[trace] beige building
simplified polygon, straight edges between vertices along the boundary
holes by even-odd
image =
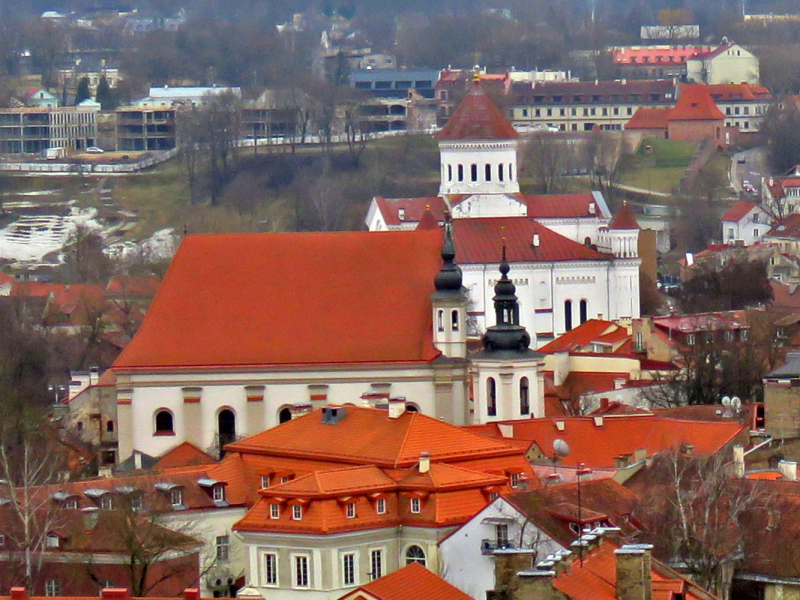
[[[75,107],[49,108],[18,108],[0,109],[0,154],[38,153],[50,148],[62,148],[79,151],[94,145],[98,135],[97,122],[98,105],[94,102]]]
[[[176,107],[167,105],[156,106],[135,106],[120,108],[116,110],[116,145],[118,151],[138,151],[169,150],[176,147]]]
[[[708,52],[697,54],[687,59],[687,80],[697,83],[714,84],[747,83],[757,86],[760,78],[759,62],[758,58],[745,48],[735,43],[725,42],[717,48]]]

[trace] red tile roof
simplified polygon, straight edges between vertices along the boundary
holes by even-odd
[[[628,130],[643,129],[667,130],[671,108],[638,108],[631,118],[624,127]]]
[[[766,235],[770,237],[787,238],[800,238],[800,213],[792,213],[773,225],[773,226]]]
[[[360,587],[356,590],[343,596],[338,600],[357,600],[362,597],[371,600],[471,600],[471,597],[445,581],[426,568],[417,563],[413,563]]]
[[[611,260],[611,255],[603,253],[569,239],[527,217],[498,217],[496,218],[481,218],[457,219],[453,221],[453,230],[457,260],[461,264],[485,264],[500,263],[503,241],[505,237],[508,258],[509,262],[554,262],[580,260]],[[535,233],[539,235],[539,247],[533,247],[533,241]]]
[[[388,198],[377,196],[375,199],[377,205],[387,224],[395,226],[401,225],[404,223],[416,223],[420,221],[428,206],[438,222],[443,223],[446,204],[441,196],[411,198]],[[399,217],[399,210],[403,208],[404,216],[402,220]]]
[[[204,465],[212,465],[217,463],[216,460],[189,442],[184,442],[163,455],[153,467],[153,471],[162,471],[169,468]]]
[[[518,455],[522,452],[501,441],[494,441],[419,413],[407,412],[396,418],[390,418],[386,410],[348,406],[344,406],[345,417],[333,425],[322,422],[322,410],[318,410],[225,447],[227,451],[234,452],[323,460],[347,464],[367,464],[395,468],[411,467],[417,464],[422,452],[428,452],[432,461],[458,462],[471,461],[481,458]],[[342,439],[348,440],[348,444],[341,444]]]
[[[725,116],[717,107],[708,90],[708,86],[704,85],[681,84],[678,89],[678,97],[675,107],[669,112],[669,121],[682,120],[724,120]]]
[[[607,216],[603,214],[594,197],[591,193],[573,193],[569,194],[556,194],[522,195],[522,199],[528,207],[527,216],[534,219],[561,218],[594,217],[603,218]],[[591,210],[594,204],[594,212]]]
[[[439,220],[435,217],[430,209],[426,207],[426,209],[418,223],[416,229],[423,230],[440,230],[441,226]]]
[[[677,64],[685,64],[686,60],[700,52],[708,51],[709,46],[697,46],[674,47],[672,46],[650,46],[615,48],[612,51],[612,56],[615,64],[622,65],[635,64],[639,65],[652,64],[662,64],[666,65]]]
[[[476,82],[465,98],[436,137],[440,141],[475,140],[506,140],[517,139],[519,135],[502,113]]]
[[[189,236],[184,238],[140,330],[114,364],[117,371],[133,369],[359,363],[427,362],[441,354],[433,345],[429,295],[434,291],[433,280],[441,265],[441,231],[412,231],[404,232],[288,233]]]
[[[633,213],[625,201],[621,208],[609,226],[609,229],[622,230],[639,230],[640,228]]]
[[[599,337],[611,330],[619,328],[613,321],[609,321],[597,319],[590,319],[584,323],[541,347],[539,351],[546,354],[562,351],[567,351],[586,346]]]
[[[703,422],[663,418],[650,414],[638,415],[617,415],[605,416],[599,424],[595,417],[570,417],[537,419],[503,422],[512,425],[513,433],[511,437],[534,441],[545,454],[551,454],[555,439],[560,438],[568,442],[571,452],[560,464],[574,466],[581,462],[590,467],[613,467],[615,457],[625,454],[631,454],[638,449],[646,449],[649,456],[672,448],[683,443],[692,444],[697,454],[710,455],[717,452],[749,428],[749,423],[729,422]],[[558,422],[563,423],[563,430],[559,429]]]
[[[724,222],[738,222],[746,216],[751,210],[757,206],[755,203],[749,202],[739,201],[728,209],[721,218],[720,220]]]
[[[118,275],[111,278],[105,289],[106,293],[112,295],[139,296],[153,297],[157,293],[160,281],[154,276],[145,276],[139,277]]]
[[[750,101],[757,100],[772,100],[772,94],[768,88],[758,85],[753,85],[746,83],[740,83],[738,84],[711,84],[707,86],[710,94],[715,101],[735,101],[746,100]]]

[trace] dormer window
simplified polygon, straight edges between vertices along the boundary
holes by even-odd
[[[301,505],[293,505],[292,508],[292,519],[295,520],[302,520],[302,516],[303,510]]]
[[[386,500],[383,498],[379,498],[376,503],[376,510],[377,514],[385,514],[386,512]]]
[[[518,488],[520,483],[521,475],[520,473],[511,473],[510,476],[510,483],[512,488]]]
[[[178,507],[183,505],[183,488],[173,488],[170,492],[170,502],[173,507]]]
[[[419,498],[411,498],[410,501],[410,512],[413,513],[417,514],[421,512],[421,503]]]
[[[265,475],[261,475],[261,488],[264,489],[269,487],[270,481],[270,476],[267,474],[263,474]]]
[[[100,508],[104,510],[113,510],[113,498],[111,494],[106,494],[100,497]]]
[[[221,484],[217,484],[212,489],[212,497],[215,502],[221,502],[225,501],[225,486]]]
[[[355,518],[356,516],[356,504],[353,502],[351,502],[346,504],[346,516],[348,519]]]
[[[61,543],[60,537],[55,533],[48,533],[46,539],[46,548],[59,548]]]
[[[281,514],[280,504],[276,503],[271,503],[270,506],[270,518],[275,520],[280,519],[280,512]]]

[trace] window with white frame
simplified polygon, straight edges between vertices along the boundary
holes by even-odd
[[[61,596],[61,584],[60,580],[56,579],[47,579],[45,582],[45,593],[47,597]]]
[[[309,587],[309,557],[306,555],[294,555],[294,587],[305,588]]]
[[[268,475],[261,475],[261,488],[268,488],[269,486],[270,480],[270,476]]]
[[[351,502],[346,504],[346,517],[350,519],[351,518],[355,518],[356,516],[356,504],[353,502]]]
[[[225,500],[225,485],[216,485],[212,488],[213,500],[216,502],[221,502]]]
[[[292,508],[292,516],[293,520],[302,520],[302,514],[303,510],[301,505],[293,505]]]
[[[104,510],[113,510],[113,497],[109,494],[105,494],[100,497],[100,508]]]
[[[510,483],[512,488],[516,488],[519,487],[520,480],[521,474],[519,473],[511,473],[510,476]]]
[[[276,503],[271,503],[270,506],[270,518],[273,519],[279,519],[281,510],[280,509],[280,505]]]
[[[78,510],[78,498],[75,496],[71,496],[64,501],[64,508],[70,510]]]
[[[375,549],[370,551],[370,579],[373,580],[383,576],[383,549]]]
[[[228,562],[230,555],[230,535],[223,535],[221,536],[216,536],[215,546],[216,550],[216,557],[217,561],[222,562]]]
[[[347,586],[351,586],[356,584],[355,554],[351,553],[347,553],[342,556],[342,565],[343,585]]]
[[[419,546],[413,545],[408,547],[405,554],[405,564],[408,565],[415,562],[423,566],[426,566],[426,558],[424,550]]]
[[[695,345],[696,341],[696,335],[693,333],[689,334],[688,333],[686,340],[688,345],[693,346],[691,345]]]
[[[131,510],[135,512],[139,512],[143,510],[143,499],[141,493],[134,493],[129,496],[129,501]]]
[[[496,543],[498,548],[507,548],[509,545],[509,539],[508,524],[495,524]]]
[[[410,511],[413,513],[420,513],[421,511],[421,506],[420,499],[418,498],[411,498],[410,501]]]
[[[386,512],[386,500],[383,498],[379,498],[376,503],[376,510],[377,514],[385,514]]]
[[[278,585],[278,556],[274,553],[266,553],[264,556],[264,564],[265,568],[264,575],[264,585],[271,586]]]
[[[60,545],[60,539],[58,535],[54,533],[49,533],[46,538],[46,548],[58,548]]]
[[[183,506],[183,488],[173,488],[170,492],[170,501],[172,506],[174,507]]]
[[[290,481],[292,477],[288,476],[282,476],[281,479],[281,483],[286,483]]]

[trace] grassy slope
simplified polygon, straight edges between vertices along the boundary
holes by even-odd
[[[654,138],[644,138],[635,154],[623,156],[620,160],[619,173],[619,183],[636,187],[662,192],[671,192],[678,186],[685,170],[689,165],[698,145],[696,142],[683,142]],[[644,151],[648,145],[652,148],[651,154]]]

